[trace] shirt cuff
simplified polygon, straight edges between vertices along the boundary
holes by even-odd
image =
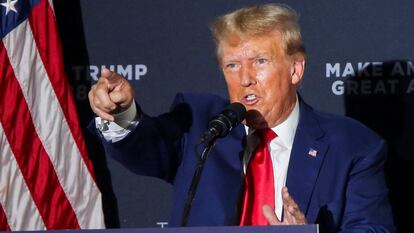
[[[135,129],[139,122],[137,118],[137,113],[135,101],[127,110],[118,114],[113,115],[115,119],[113,123],[96,116],[95,121],[96,127],[102,134],[106,141],[111,142],[116,142],[121,140],[127,136],[131,131]]]
[[[114,123],[125,129],[129,128],[132,125],[136,123],[137,110],[136,107],[135,100],[128,109],[124,111],[117,114],[113,114],[114,119]]]

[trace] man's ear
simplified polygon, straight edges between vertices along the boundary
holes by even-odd
[[[295,85],[299,84],[301,81],[304,73],[305,65],[305,59],[302,57],[297,57],[292,61],[291,74],[292,84]]]

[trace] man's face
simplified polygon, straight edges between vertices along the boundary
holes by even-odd
[[[276,126],[285,120],[293,109],[296,99],[296,87],[302,77],[305,63],[303,57],[299,56],[295,59],[291,56],[286,55],[282,43],[281,34],[278,32],[273,32],[263,36],[247,38],[242,40],[236,36],[227,38],[219,43],[219,55],[220,65],[223,71],[227,85],[229,96],[231,102],[240,102],[245,106],[248,111],[245,122],[248,126],[256,129]]]

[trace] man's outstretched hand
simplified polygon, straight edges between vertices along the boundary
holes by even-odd
[[[101,72],[101,76],[96,84],[92,86],[90,91],[88,94],[90,105],[95,114],[105,120],[114,121],[112,114],[116,114],[125,111],[133,103],[134,99],[134,94],[133,89],[129,83],[125,78],[118,74],[109,70],[105,68]]]

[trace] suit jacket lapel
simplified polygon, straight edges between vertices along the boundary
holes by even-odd
[[[297,203],[302,211],[307,214],[314,187],[318,177],[320,169],[329,145],[324,140],[324,131],[320,128],[319,123],[311,107],[300,101],[300,117],[293,145],[288,169],[287,180],[287,186],[290,194]]]

